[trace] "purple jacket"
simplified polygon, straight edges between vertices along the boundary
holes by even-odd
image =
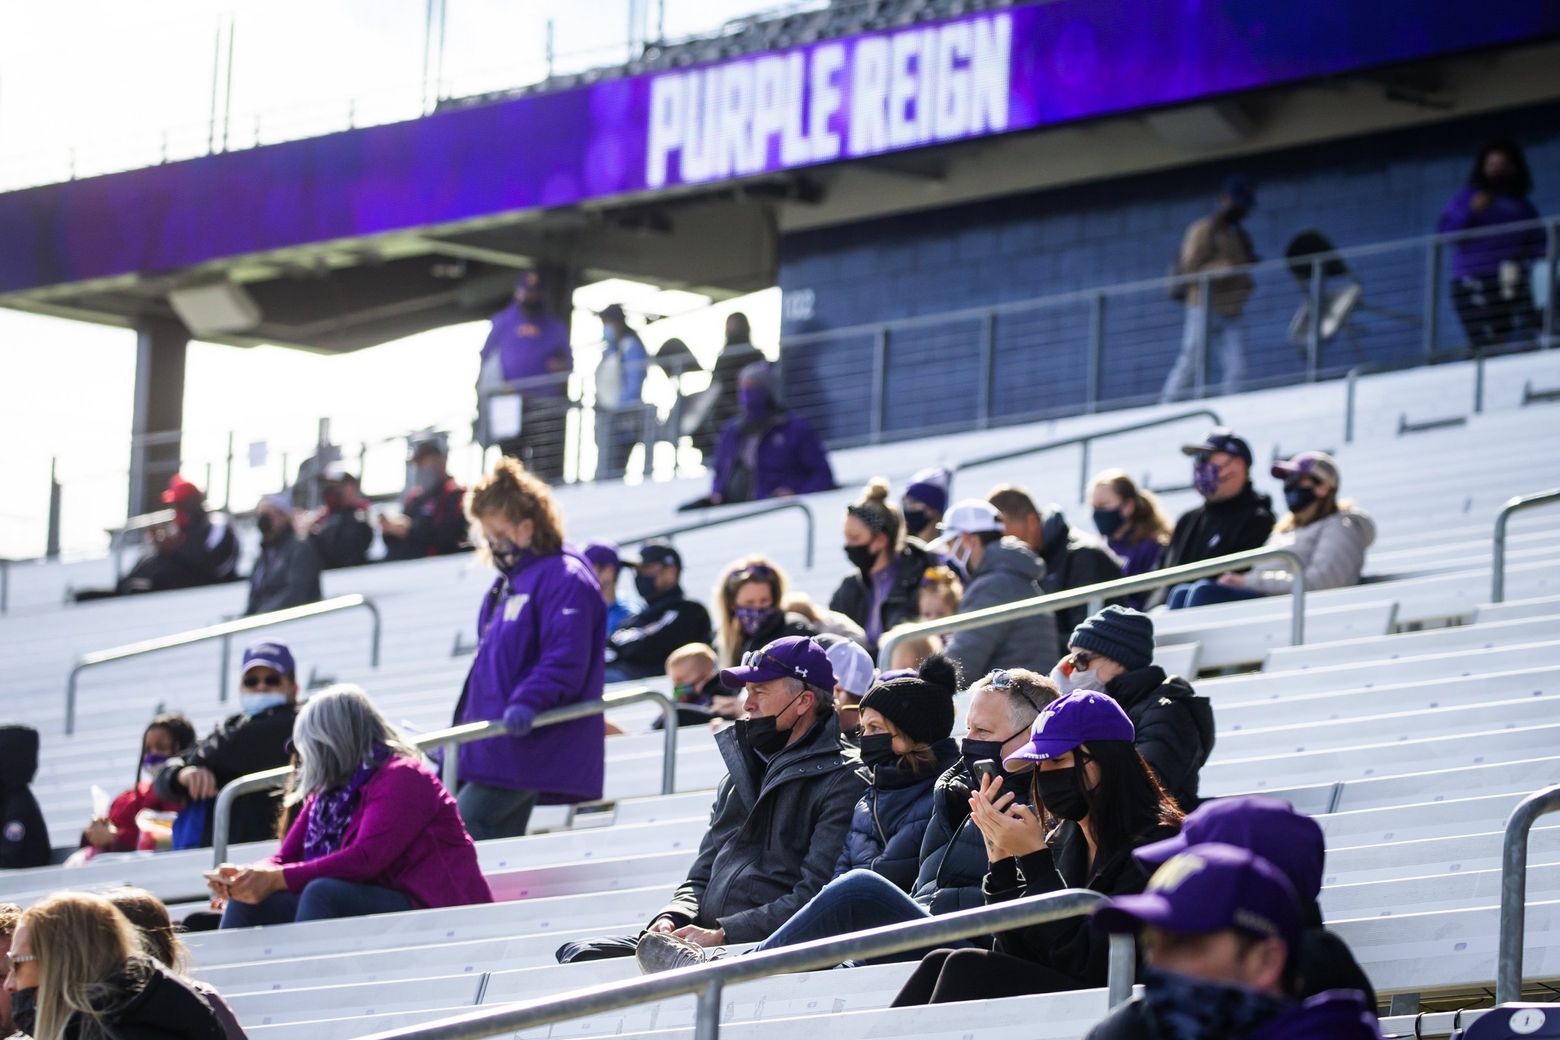
[[[1358,992],[1351,990],[1332,990],[1310,997],[1300,1005],[1246,1034],[1250,1040],[1380,1040],[1381,1036],[1373,1010],[1365,1006]]]
[[[798,494],[834,489],[835,481],[827,455],[816,433],[806,420],[792,414],[785,414],[776,418],[763,434],[757,448],[751,491],[748,500],[773,498],[778,488],[787,488]],[[716,452],[712,490],[717,496],[728,497],[727,489],[740,461],[743,422],[739,417],[729,421],[722,429]]]
[[[304,860],[306,832],[315,795],[309,795],[271,862],[281,865],[288,891],[297,896],[315,878],[330,878],[385,887],[406,894],[417,908],[443,907],[493,902],[491,891],[479,867],[476,851],[461,819],[455,801],[436,776],[419,761],[395,756],[374,772],[359,791],[360,800],[338,851],[310,860]]]
[[[560,552],[542,556],[527,554],[511,572],[497,579],[485,598],[478,619],[479,646],[454,717],[455,724],[502,719],[506,709],[519,704],[534,714],[559,706],[601,699],[603,690],[606,607],[590,563],[569,545]],[[571,803],[601,798],[604,763],[604,720],[600,714],[542,728],[522,737],[497,737],[462,746],[458,758],[460,779],[508,789],[539,791],[541,804]]]
[[[1543,256],[1546,249],[1546,238],[1542,228],[1532,227],[1475,236],[1454,243],[1451,274],[1453,278],[1490,276],[1496,274],[1501,263],[1508,260],[1525,261]],[[1526,197],[1493,194],[1491,203],[1482,212],[1474,213],[1470,202],[1479,189],[1468,184],[1455,194],[1444,209],[1438,224],[1438,231],[1445,234],[1538,219],[1540,214]]]
[[[1164,547],[1152,539],[1144,539],[1135,543],[1111,539],[1107,541],[1108,548],[1122,560],[1122,576],[1132,576],[1148,572],[1158,568]]]
[[[534,318],[523,313],[515,301],[508,306],[492,316],[490,331],[482,351],[482,359],[484,363],[496,352],[501,359],[504,379],[511,382],[550,376],[557,377],[556,386],[548,385],[526,393],[542,397],[563,397],[566,391],[566,374],[573,364],[567,324],[548,313]],[[562,362],[562,371],[555,372],[548,364],[552,361]]]

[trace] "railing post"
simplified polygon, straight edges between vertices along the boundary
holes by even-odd
[[[1475,376],[1473,414],[1482,414],[1485,394],[1485,353],[1481,350],[1475,355]]]
[[[370,663],[372,668],[379,668],[381,653],[382,621],[381,613],[373,600],[365,598],[361,604],[370,611],[372,618],[372,623],[370,649]]]
[[[976,427],[982,429],[988,428],[991,424],[992,396],[994,373],[995,331],[997,316],[995,311],[986,311],[981,320],[981,332],[979,344],[979,383],[977,389],[976,412]]]
[[[219,703],[226,703],[228,699],[228,680],[231,656],[231,637],[225,634],[221,640],[221,649],[218,680],[219,698]]]
[[[812,569],[814,565],[816,536],[815,529],[815,518],[810,507],[803,503],[798,503],[804,515],[806,534],[806,542],[804,558],[805,569]]]
[[[1092,439],[1085,438],[1080,444],[1079,477],[1079,502],[1086,501],[1090,468],[1091,451]]]
[[[711,979],[698,993],[696,1000],[696,1015],[694,1033],[694,1040],[718,1040],[720,1029],[721,1001],[723,986],[719,979]]]
[[[1503,842],[1496,991],[1496,1004],[1506,1004],[1520,999],[1523,970],[1525,932],[1526,876],[1530,830],[1538,816],[1560,810],[1560,786],[1553,786],[1530,795],[1515,808],[1508,819]]]
[[[1106,306],[1106,295],[1102,292],[1096,292],[1091,299],[1086,375],[1085,414],[1096,413],[1101,398]]]
[[[1560,288],[1556,275],[1557,261],[1560,261],[1560,221],[1552,220],[1545,223],[1546,243],[1546,250],[1543,262],[1545,266],[1544,277],[1548,287],[1545,305],[1542,315],[1540,344],[1542,348],[1548,348],[1555,345],[1557,304],[1555,295]]]
[[[6,614],[8,607],[10,563],[8,559],[0,558],[0,615]]]
[[[874,444],[882,442],[886,396],[886,377],[888,342],[889,334],[887,326],[880,326],[875,335],[873,350],[873,369],[869,423],[869,441]]]
[[[663,718],[663,758],[661,794],[666,795],[674,793],[676,786],[677,733],[679,720],[676,706],[669,697],[662,697],[657,700]]]
[[[1353,442],[1355,425],[1355,414],[1358,378],[1361,373],[1363,366],[1355,366],[1349,370],[1346,376],[1346,392],[1344,438],[1344,443],[1349,444]]]
[[[1130,999],[1135,979],[1136,954],[1135,939],[1130,933],[1114,933],[1109,936],[1108,959],[1107,994],[1108,1007],[1114,1008]]]
[[[62,489],[57,476],[57,457],[50,460],[50,487],[45,554],[48,559],[58,559],[61,551],[61,509]]]
[[[234,453],[235,433],[231,429],[227,436],[225,463],[223,510],[230,513],[232,509],[231,500],[234,459]],[[358,474],[361,480],[361,467]]]
[[[1509,520],[1514,513],[1545,504],[1560,501],[1560,488],[1523,496],[1513,497],[1506,502],[1497,516],[1494,529],[1491,558],[1491,603],[1500,603],[1504,601],[1505,550]]]
[[[1201,399],[1207,395],[1207,379],[1210,343],[1209,338],[1211,306],[1210,292],[1211,286],[1211,276],[1205,273],[1199,276],[1199,309],[1196,315],[1198,341],[1195,357],[1196,396]]]
[[[1425,301],[1422,322],[1424,333],[1423,353],[1426,361],[1431,361],[1437,352],[1441,283],[1441,245],[1439,239],[1431,239],[1428,245],[1426,269]]]
[[[65,710],[65,733],[68,737],[74,733],[78,678],[80,672],[85,665],[79,662],[70,671],[67,682]]]
[[[1307,340],[1306,378],[1308,382],[1315,382],[1318,378],[1322,340],[1323,304],[1322,284],[1323,258],[1319,253],[1311,258],[1311,269],[1309,282],[1308,299],[1312,319],[1309,325]]]
[[[444,746],[441,767],[441,779],[447,791],[454,797],[457,790],[458,782],[458,767],[459,745],[452,743]]]
[[[1304,568],[1297,559],[1291,562],[1291,645],[1296,646],[1304,645],[1305,640],[1305,601],[1306,589]]]

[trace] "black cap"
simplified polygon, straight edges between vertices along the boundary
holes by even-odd
[[[603,322],[610,321],[625,321],[625,312],[620,304],[612,303],[596,314]]]
[[[448,455],[443,436],[437,433],[430,432],[413,435],[409,443],[408,461],[415,461],[420,457],[430,453],[444,456]]]
[[[636,568],[645,563],[656,565],[671,565],[681,569],[682,563],[680,553],[668,542],[656,541],[643,544],[637,557],[619,556],[623,565]]]
[[[1228,427],[1215,427],[1200,443],[1183,445],[1182,450],[1184,455],[1193,456],[1206,453],[1221,452],[1240,458],[1249,466],[1253,463],[1253,456],[1249,444]]]

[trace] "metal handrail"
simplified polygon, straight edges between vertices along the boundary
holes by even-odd
[[[0,615],[4,615],[8,609],[11,559],[0,557]]]
[[[1291,645],[1302,645],[1304,641],[1304,608],[1305,594],[1304,562],[1295,550],[1284,548],[1258,548],[1228,555],[1003,604],[935,620],[906,625],[883,637],[879,650],[879,666],[889,668],[894,648],[903,641],[931,634],[951,634],[1014,620],[1049,614],[1068,607],[1088,605],[1095,610],[1107,600],[1241,569],[1270,560],[1282,560],[1290,564],[1292,575],[1291,610]]]
[[[1511,516],[1517,512],[1560,501],[1560,487],[1549,490],[1511,498],[1503,506],[1495,521],[1492,551],[1491,603],[1503,603],[1505,587],[1505,553],[1508,524]]]
[[[664,693],[646,688],[603,696],[599,699],[555,708],[538,714],[533,723],[533,729],[602,714],[611,709],[643,701],[655,701],[661,709],[664,729],[661,795],[674,794],[677,733],[677,711],[675,703]],[[292,772],[292,767],[284,766],[244,775],[222,787],[214,805],[213,840],[214,865],[222,865],[227,855],[233,805],[238,798],[254,792],[281,787]],[[457,748],[461,745],[508,734],[508,730],[501,721],[464,724],[411,737],[410,742],[421,749],[444,748],[444,759],[441,777],[448,791],[455,791]]]
[[[695,994],[697,1005],[693,1034],[695,1040],[715,1040],[719,1036],[723,987],[779,974],[829,969],[849,960],[872,959],[1086,914],[1106,899],[1100,893],[1084,889],[1064,890],[719,960],[689,968],[596,985],[549,998],[449,1017],[435,1022],[377,1032],[362,1040],[475,1040],[670,998]],[[1121,934],[1111,936],[1107,999],[1112,1008],[1130,997],[1134,967],[1134,938]]]
[[[1526,879],[1530,830],[1539,816],[1560,811],[1560,784],[1537,792],[1524,799],[1511,813],[1505,829],[1502,856],[1501,897],[1496,975],[1496,1002],[1501,1005],[1520,999],[1523,969],[1525,927]]]
[[[805,517],[806,537],[804,564],[807,569],[812,569],[814,561],[816,526],[813,510],[804,502],[792,497],[760,508],[748,510],[738,514],[721,516],[658,530],[650,533],[618,539],[619,545],[630,545],[660,539],[668,539],[675,536],[742,521],[786,510],[800,510]]]
[[[110,531],[110,541],[109,554],[113,562],[116,585],[123,575],[122,554],[125,544],[125,536],[133,532],[147,530],[173,522],[176,514],[172,509],[163,509],[127,518],[124,524]]]
[[[78,677],[82,670],[135,657],[217,639],[223,640],[219,674],[220,700],[226,701],[231,636],[325,614],[360,608],[368,610],[373,618],[370,648],[370,665],[375,668],[379,665],[382,627],[381,615],[374,601],[360,594],[350,594],[299,606],[227,621],[217,624],[89,653],[79,657],[69,673],[66,690],[65,713],[65,735],[74,733]]]
[[[953,465],[950,481],[962,470],[996,463],[1063,448],[1077,446],[1081,448],[1079,488],[1079,501],[1083,500],[1088,490],[1090,446],[1095,439],[1131,433],[1205,416],[1215,426],[1223,425],[1220,416],[1213,409],[1204,408],[1186,412],[1078,435],[1045,443],[964,460]]]

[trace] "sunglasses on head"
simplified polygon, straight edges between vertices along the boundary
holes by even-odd
[[[998,669],[989,676],[987,682],[990,687],[1005,691],[1012,691],[1038,712],[1043,710],[1043,706],[1038,704],[1019,679],[1011,674],[1008,669]]]
[[[243,676],[242,685],[246,688],[255,689],[263,686],[269,688],[280,688],[284,682],[284,677],[277,673],[273,672],[263,675],[252,672]]]
[[[732,576],[730,583],[734,586],[739,585],[753,579],[764,580],[772,579],[775,575],[774,569],[766,565],[758,564],[743,569]]]
[[[756,667],[766,662],[775,667],[780,669],[788,675],[794,674],[792,667],[761,650],[746,651],[742,656],[740,663],[742,667]]]

